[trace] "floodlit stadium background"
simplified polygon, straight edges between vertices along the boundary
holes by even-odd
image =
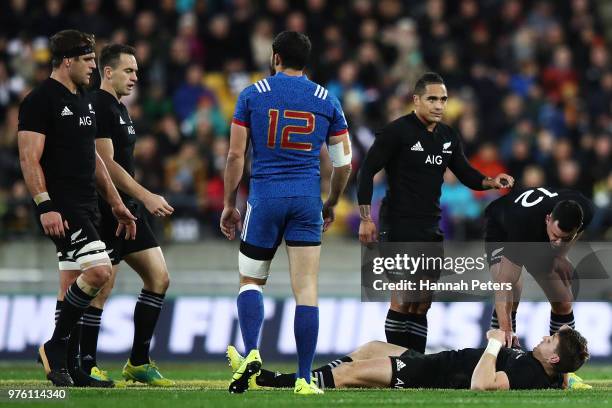
[[[220,357],[229,342],[240,342],[233,297],[237,286],[237,244],[223,241],[217,227],[222,205],[222,177],[228,144],[229,122],[238,92],[254,80],[266,75],[273,34],[285,29],[307,32],[314,45],[308,75],[341,99],[352,134],[355,175],[378,127],[410,111],[411,89],[417,77],[427,70],[437,71],[445,78],[451,98],[445,120],[460,131],[471,163],[488,176],[507,171],[523,186],[553,186],[575,188],[594,200],[598,211],[584,239],[611,240],[612,150],[612,3],[605,0],[540,1],[304,0],[232,1],[162,0],[155,2],[128,0],[41,1],[9,0],[0,2],[0,359],[29,358],[51,329],[57,278],[55,255],[51,242],[41,237],[20,172],[16,143],[18,103],[34,86],[49,75],[47,36],[67,27],[95,33],[99,47],[111,41],[135,45],[141,77],[135,95],[125,99],[139,136],[136,152],[138,180],[149,189],[165,196],[177,212],[169,219],[155,224],[171,273],[170,298],[159,324],[152,355],[160,359]],[[340,355],[365,340],[384,337],[385,305],[359,303],[359,247],[356,236],[358,221],[354,176],[337,210],[337,221],[324,242],[321,275],[322,315],[318,353]],[[479,346],[489,319],[490,307],[481,303],[435,304],[430,313],[429,348]],[[292,309],[284,251],[279,250],[267,293],[266,320],[262,342],[265,355],[281,358],[293,355]],[[105,308],[99,348],[107,356],[126,357],[132,337],[131,313],[140,285],[137,275],[123,265],[113,296]],[[497,192],[471,192],[449,175],[442,191],[443,227],[447,239],[464,240],[481,238],[481,211]],[[576,306],[577,327],[586,333],[594,359],[612,359],[612,304],[609,298]],[[529,348],[548,330],[548,305],[526,302],[519,310],[519,334]],[[377,176],[375,210],[384,194],[384,175]],[[330,169],[324,152],[324,169]],[[324,170],[323,191],[327,188]]]

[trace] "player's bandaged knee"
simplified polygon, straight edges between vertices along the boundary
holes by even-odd
[[[97,288],[89,284],[84,280],[83,275],[81,275],[77,278],[76,282],[78,287],[85,293],[90,296],[94,296],[95,297],[101,289],[102,288]]]
[[[502,344],[499,340],[495,339],[489,339],[488,342],[485,352],[486,353],[492,354],[493,356],[497,357],[500,350],[502,346]]]
[[[267,279],[269,275],[269,269],[271,264],[271,260],[258,260],[250,258],[239,251],[239,271],[242,276],[258,279]]]
[[[329,154],[333,167],[341,167],[350,164],[352,159],[352,154],[350,145],[350,141],[343,141],[343,142],[327,146]]]
[[[106,248],[105,244],[101,241],[97,240],[88,243],[79,250],[74,256],[82,271],[86,270],[93,267],[101,265],[111,265],[110,258],[105,250]]]

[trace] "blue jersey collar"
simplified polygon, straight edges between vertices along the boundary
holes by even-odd
[[[290,76],[282,72],[278,72],[274,75],[276,76],[286,78],[293,78],[297,79],[308,80],[308,78],[306,74],[304,74],[300,76]]]

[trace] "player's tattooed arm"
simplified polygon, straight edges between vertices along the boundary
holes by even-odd
[[[359,206],[360,211],[360,215],[359,238],[360,242],[364,244],[368,244],[377,241],[377,227],[373,220],[371,216],[371,205],[363,204]]]
[[[359,206],[360,214],[360,219],[363,221],[372,221],[371,214],[371,205],[361,205]]]

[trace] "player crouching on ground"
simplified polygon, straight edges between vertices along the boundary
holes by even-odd
[[[486,335],[489,343],[486,348],[454,350],[425,355],[393,344],[377,341],[367,343],[348,355],[314,370],[312,374],[321,388],[437,388],[485,390],[567,388],[567,373],[575,371],[582,366],[589,356],[586,339],[577,331],[565,325],[554,335],[544,336],[541,342],[530,352],[504,347],[505,333],[498,329],[489,330]],[[262,369],[256,380],[257,386],[278,387],[291,387],[295,379],[295,374],[283,374]],[[233,369],[242,357],[232,347],[228,346],[228,357]]]

